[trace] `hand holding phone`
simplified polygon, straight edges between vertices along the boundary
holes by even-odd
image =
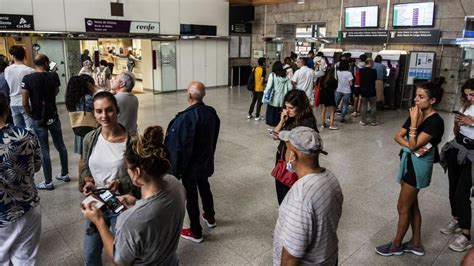
[[[428,142],[427,144],[422,147],[414,153],[416,155],[414,156],[420,157],[427,153],[432,147],[432,144]]]
[[[457,115],[464,116],[466,115],[461,112],[456,110],[454,110],[451,112]]]

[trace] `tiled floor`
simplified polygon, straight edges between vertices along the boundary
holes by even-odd
[[[451,237],[440,234],[439,229],[450,217],[447,177],[439,166],[435,167],[431,186],[420,193],[420,203],[423,217],[422,234],[427,253],[423,258],[408,254],[398,257],[385,258],[375,254],[374,247],[390,240],[395,234],[397,219],[396,207],[399,186],[393,179],[398,170],[398,146],[393,140],[394,135],[406,118],[406,111],[388,111],[379,114],[381,125],[361,127],[357,122],[340,125],[341,131],[320,130],[329,154],[321,159],[322,165],[333,171],[340,181],[344,194],[343,212],[339,228],[340,250],[339,261],[344,265],[458,265],[464,254],[450,251],[447,246]],[[204,231],[205,241],[198,245],[181,239],[178,252],[183,265],[270,265],[272,257],[272,233],[278,210],[273,178],[269,175],[273,167],[277,143],[267,136],[265,122],[250,121],[245,118],[250,98],[246,89],[208,89],[205,102],[215,107],[221,119],[221,130],[216,157],[216,171],[210,182],[215,197],[217,228]],[[82,196],[77,190],[77,155],[69,152],[69,160],[73,181],[69,183],[55,182],[55,191],[40,192],[43,217],[42,239],[37,261],[39,265],[80,265],[82,261],[82,225],[84,220],[79,208]],[[184,92],[156,95],[147,92],[138,96],[140,100],[139,127],[143,130],[146,126],[159,124],[165,127],[175,114],[187,106]],[[63,106],[61,106],[64,137],[69,150],[73,151],[73,135]],[[451,138],[452,115],[443,112],[446,126],[445,139]],[[53,169],[57,172],[59,168],[58,153],[51,146]],[[35,179],[42,180],[41,171]]]

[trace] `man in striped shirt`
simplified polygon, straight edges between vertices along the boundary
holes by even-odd
[[[319,165],[319,153],[327,155],[323,148],[323,143],[318,133],[313,129],[306,127],[297,127],[290,131],[283,131],[279,132],[279,138],[286,142],[287,148],[286,158],[288,158],[287,169],[296,173],[300,179],[292,187],[286,196],[280,207],[278,220],[274,232],[274,242],[273,265],[337,265],[338,259],[338,246],[337,229],[342,210],[343,197],[340,185],[333,173]]]

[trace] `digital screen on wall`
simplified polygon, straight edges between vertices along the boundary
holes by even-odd
[[[424,2],[420,3],[416,3],[396,4],[393,7],[393,27],[418,27],[433,26],[434,22],[434,2]]]
[[[378,6],[365,6],[363,7],[351,7],[345,8],[345,28],[369,28],[378,27]]]
[[[474,16],[468,16],[466,17],[465,18],[465,25],[463,33],[463,38],[474,38]]]

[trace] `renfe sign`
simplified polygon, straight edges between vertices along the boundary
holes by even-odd
[[[4,14],[0,14],[0,30],[26,31],[34,31],[34,27],[33,16],[29,15],[20,15]]]
[[[159,34],[160,30],[159,23],[155,22],[143,22],[137,21],[117,20],[97,19],[89,18],[85,18],[85,24],[86,32],[111,33],[128,33],[151,34]]]

